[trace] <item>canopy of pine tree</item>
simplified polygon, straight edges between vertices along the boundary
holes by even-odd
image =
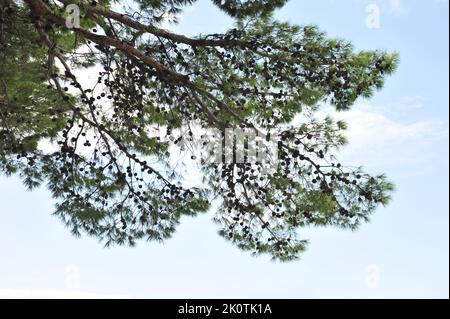
[[[172,236],[183,215],[193,216],[212,209],[222,236],[240,248],[255,254],[265,253],[278,260],[296,259],[308,243],[301,236],[302,227],[331,226],[354,229],[364,222],[377,207],[388,203],[393,186],[384,175],[372,176],[355,167],[342,164],[336,159],[336,152],[346,143],[344,122],[316,116],[319,105],[331,105],[340,111],[347,111],[359,97],[369,97],[383,85],[384,77],[394,71],[398,56],[381,51],[355,51],[348,41],[329,38],[315,26],[300,26],[276,21],[271,12],[285,4],[287,0],[211,0],[214,4],[236,20],[233,28],[222,34],[207,34],[191,37],[171,32],[161,27],[176,18],[183,8],[193,5],[197,0],[135,0],[127,9],[112,1],[1,0],[0,5],[0,171],[4,175],[18,174],[29,189],[45,184],[55,198],[57,215],[77,235],[85,234],[99,238],[106,244],[133,244],[140,239],[160,241]],[[208,146],[210,135],[204,133],[212,128],[223,132],[226,128],[237,129],[264,137],[279,136],[276,161],[205,161],[195,153]],[[179,166],[182,157],[173,162],[173,154],[181,154],[198,161],[203,180],[202,186],[187,187]],[[96,69],[96,83],[88,83],[82,76]]]

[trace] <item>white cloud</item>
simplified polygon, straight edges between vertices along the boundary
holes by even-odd
[[[408,112],[411,113],[423,108],[427,101],[423,96],[412,96],[404,96],[396,99],[392,101],[386,103],[382,105],[360,104],[357,105],[352,109],[357,110],[366,111],[381,114],[385,114],[386,116],[404,114]]]
[[[438,147],[448,140],[448,123],[435,119],[426,119],[409,121],[403,120],[398,120],[405,111],[412,112],[422,107],[424,99],[420,97],[405,97],[385,106],[375,107],[367,104],[354,106],[352,110],[345,112],[336,112],[328,108],[324,110],[327,115],[331,113],[334,118],[343,120],[349,125],[346,133],[349,143],[341,152],[343,159],[353,162],[351,163],[375,166],[415,164],[422,163],[429,161],[438,155]]]
[[[372,146],[382,144],[396,142],[412,141],[423,138],[441,135],[440,124],[430,120],[424,120],[408,123],[404,123],[392,120],[384,114],[373,111],[356,109],[345,113],[338,113],[336,117],[347,121],[349,125],[348,138],[355,144],[366,144],[370,142]]]
[[[423,107],[426,101],[425,97],[419,96],[404,96],[395,102],[389,105],[389,109],[399,110],[401,111],[405,110],[418,109]]]

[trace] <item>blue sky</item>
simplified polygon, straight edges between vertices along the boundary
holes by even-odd
[[[264,257],[254,258],[230,245],[216,234],[217,228],[211,221],[212,212],[196,218],[185,218],[173,238],[162,244],[141,242],[136,248],[115,247],[106,249],[94,239],[85,237],[77,239],[51,214],[54,202],[44,188],[28,193],[17,178],[0,178],[0,297],[54,297],[217,298],[449,298],[448,106],[448,1],[442,0],[323,0],[317,1],[291,0],[289,4],[276,14],[277,18],[299,24],[317,24],[331,36],[351,40],[357,49],[383,49],[399,52],[401,59],[398,71],[387,79],[384,89],[369,100],[360,100],[351,111],[334,115],[347,120],[350,128],[348,135],[350,143],[340,156],[346,163],[361,164],[372,173],[384,172],[395,182],[397,190],[390,205],[377,211],[370,222],[354,232],[331,229],[304,229],[301,236],[310,240],[309,248],[299,261],[285,264],[275,263]],[[225,30],[233,22],[205,0],[200,0],[197,4],[185,12],[175,30],[193,35]],[[380,26],[376,29],[366,27],[368,4],[376,4],[380,10]]]

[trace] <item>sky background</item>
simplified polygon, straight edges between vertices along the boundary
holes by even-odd
[[[270,261],[267,257],[253,257],[239,250],[217,235],[217,226],[211,222],[212,212],[193,218],[184,218],[173,238],[162,244],[140,242],[136,248],[114,247],[106,249],[92,237],[74,238],[58,219],[51,215],[54,203],[48,191],[43,188],[28,193],[18,178],[0,177],[0,297],[114,298],[119,297],[144,298],[449,298],[449,281],[448,110],[449,106],[448,85],[448,1],[442,0],[322,0],[318,1],[293,0],[275,14],[277,18],[297,24],[316,24],[330,36],[351,40],[356,49],[382,49],[399,52],[401,61],[398,71],[387,79],[384,89],[369,100],[359,100],[351,111],[334,115],[347,120],[349,127],[348,135],[350,143],[340,155],[344,162],[363,166],[371,173],[385,172],[398,188],[389,207],[377,209],[370,223],[353,232],[327,228],[308,228],[301,231],[302,237],[310,240],[309,248],[298,261],[283,264]],[[224,31],[233,23],[207,0],[199,0],[197,4],[185,11],[174,30],[191,35]],[[380,10],[380,28],[369,28],[366,24],[369,4],[376,4]],[[322,113],[334,113],[323,107]]]

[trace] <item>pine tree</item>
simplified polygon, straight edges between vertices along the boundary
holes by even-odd
[[[384,175],[372,176],[360,169],[344,165],[336,161],[336,152],[346,144],[344,123],[331,118],[317,119],[316,113],[320,104],[328,103],[340,111],[348,110],[359,97],[369,97],[382,86],[384,77],[395,70],[398,55],[379,51],[355,52],[350,43],[340,39],[330,39],[315,26],[301,26],[280,22],[273,18],[272,11],[284,5],[287,0],[211,0],[216,5],[236,20],[234,27],[225,33],[189,37],[171,32],[160,26],[166,19],[176,22],[176,15],[184,8],[194,4],[196,0],[137,0],[129,8],[119,12],[111,1],[2,0],[0,6],[0,173],[19,174],[30,190],[45,182],[57,202],[55,214],[69,227],[74,235],[87,234],[103,240],[107,244],[134,244],[139,239],[162,240],[171,236],[183,215],[193,216],[209,210],[213,199],[217,204],[214,220],[220,225],[220,234],[240,248],[255,254],[266,253],[275,259],[285,261],[297,258],[308,242],[299,238],[299,231],[305,226],[332,226],[355,229],[379,206],[388,203],[393,186]],[[227,127],[260,134],[281,136],[277,148],[279,158],[271,172],[266,171],[264,162],[201,162],[194,154],[196,150],[204,150],[210,137],[199,133],[194,127],[224,131]],[[205,181],[203,187],[185,187],[182,176],[170,158],[171,149],[179,147],[198,161]],[[96,84],[88,87],[78,76],[93,66],[101,67]],[[80,11],[80,25],[69,26],[66,19],[74,13],[65,8],[74,3]]]

